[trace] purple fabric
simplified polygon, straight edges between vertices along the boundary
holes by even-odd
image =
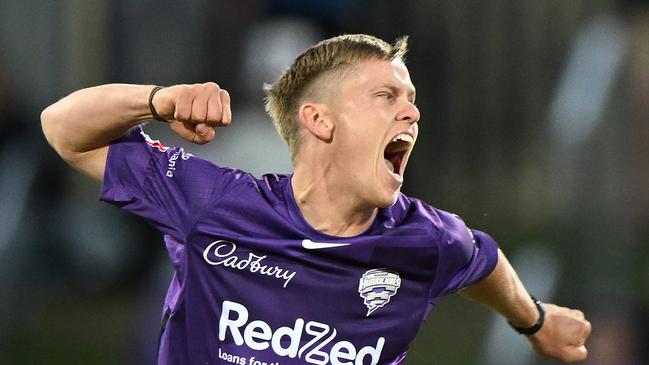
[[[332,237],[317,231],[307,224],[294,201],[289,175],[266,175],[259,179],[239,170],[220,167],[190,155],[178,148],[167,148],[148,138],[139,128],[111,145],[100,199],[145,218],[162,232],[175,272],[165,303],[171,314],[159,348],[159,364],[234,364],[257,365],[324,364],[403,364],[408,346],[437,298],[477,282],[491,273],[497,262],[497,245],[487,234],[469,230],[460,218],[402,194],[391,208],[381,210],[372,226],[365,233],[349,238]]]

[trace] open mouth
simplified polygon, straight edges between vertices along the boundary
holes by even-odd
[[[407,153],[410,149],[414,140],[412,136],[403,133],[396,136],[386,147],[384,153],[384,157],[386,166],[390,172],[401,177],[403,174],[403,163]]]

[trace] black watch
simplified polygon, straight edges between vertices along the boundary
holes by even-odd
[[[536,323],[529,327],[519,327],[515,326],[509,321],[509,325],[520,334],[526,335],[530,335],[534,334],[539,331],[542,327],[544,322],[545,316],[545,312],[541,302],[533,296],[531,297],[539,312],[539,317]]]

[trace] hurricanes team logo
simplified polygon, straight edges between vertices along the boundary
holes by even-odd
[[[368,309],[367,316],[368,316],[376,310],[384,306],[389,302],[391,297],[395,295],[401,284],[401,280],[398,273],[384,268],[380,268],[367,271],[363,274],[359,281],[359,287],[358,291]]]

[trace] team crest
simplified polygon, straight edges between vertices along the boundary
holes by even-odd
[[[384,306],[389,302],[391,297],[395,295],[401,284],[401,280],[398,273],[384,268],[380,268],[366,271],[359,280],[359,287],[358,291],[368,309],[366,316],[368,316],[378,309]]]

